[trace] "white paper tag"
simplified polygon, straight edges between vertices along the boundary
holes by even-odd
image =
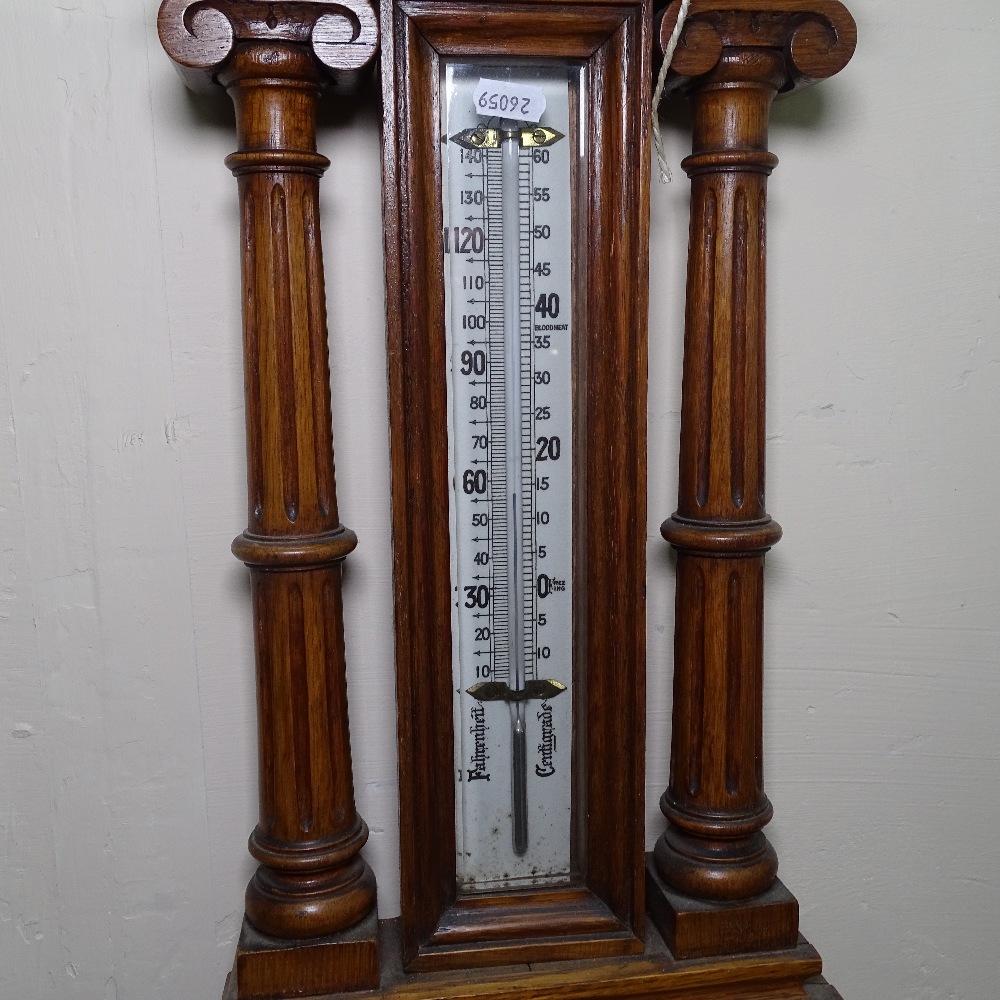
[[[488,117],[500,117],[518,121],[538,123],[545,110],[546,100],[543,89],[527,84],[481,78],[474,92],[474,101],[477,114]]]

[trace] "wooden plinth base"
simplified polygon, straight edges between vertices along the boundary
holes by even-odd
[[[707,903],[678,894],[665,885],[658,873],[652,854],[648,854],[646,860],[647,910],[675,959],[689,959],[753,952],[773,951],[795,947],[798,941],[798,904],[794,897],[778,879],[767,893],[739,903]]]
[[[528,1000],[605,1000],[609,997],[644,1000],[674,997],[685,1000],[842,1000],[821,976],[822,961],[814,949],[801,937],[795,949],[686,961],[675,960],[652,925],[646,926],[647,947],[642,955],[603,959],[433,973],[403,973],[401,965],[398,920],[380,922],[380,944],[383,975],[380,989],[363,993],[321,993],[320,1000]],[[240,1000],[234,971],[227,982],[223,1000]],[[270,995],[276,998],[291,995],[286,987]]]
[[[377,915],[375,911],[353,928],[334,937],[306,942],[265,937],[245,920],[238,945],[234,972],[227,982],[225,997],[234,1000],[276,1000],[288,997],[305,997],[356,990],[371,990],[379,987],[380,971]]]

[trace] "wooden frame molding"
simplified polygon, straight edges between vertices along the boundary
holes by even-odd
[[[447,0],[384,0],[383,13],[384,155],[388,344],[392,452],[401,854],[402,960],[411,971],[641,952],[643,934],[645,451],[650,6],[643,2],[470,3]],[[447,56],[496,58],[542,56],[579,60],[587,65],[587,99],[603,116],[588,119],[587,209],[581,228],[589,240],[577,266],[586,268],[576,372],[577,482],[574,521],[575,662],[578,675],[575,715],[574,847],[578,877],[570,888],[460,896],[456,885],[454,756],[452,718],[452,658],[447,415],[439,107],[440,60]]]
[[[189,84],[200,90],[229,92],[236,109],[239,150],[226,161],[238,179],[241,209],[249,525],[232,550],[251,570],[258,701],[260,821],[249,840],[250,853],[261,863],[246,892],[246,919],[237,954],[237,989],[239,998],[288,996],[377,986],[379,979],[374,875],[359,853],[369,833],[355,808],[348,720],[340,564],[356,545],[356,536],[339,522],[335,485],[325,296],[319,216],[319,179],[330,162],[316,151],[315,107],[328,82],[351,83],[376,54],[378,29],[373,10],[361,0],[266,3],[255,0],[166,0],[159,11],[159,37]]]
[[[774,97],[838,72],[851,59],[857,39],[853,18],[838,0],[693,0],[667,85],[689,95],[694,113],[693,153],[682,163],[692,182],[678,510],[661,529],[677,553],[675,664],[670,782],[659,803],[668,823],[648,866],[650,910],[676,958],[795,946],[798,933],[798,903],[776,879],[777,856],[761,831],[773,813],[763,789],[762,688],[763,565],[765,552],[781,538],[781,529],[764,510],[766,181],[778,160],[767,148],[769,110]],[[675,0],[665,11],[658,29],[661,53],[674,28],[680,4]]]

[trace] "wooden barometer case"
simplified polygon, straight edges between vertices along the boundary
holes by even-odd
[[[403,961],[410,970],[427,970],[635,953],[643,948],[645,444],[650,7],[645,3],[398,0],[383,5],[384,173],[397,652]]]
[[[225,1000],[369,993],[413,1000],[685,997],[689,1000],[836,1000],[817,954],[798,934],[798,903],[776,878],[777,858],[762,831],[773,813],[763,789],[763,558],[781,535],[764,506],[766,181],[778,160],[766,147],[771,101],[841,70],[855,51],[855,23],[838,0],[674,0],[654,16],[650,3],[606,0],[383,0],[380,11],[366,0],[163,0],[158,21],[162,43],[192,89],[232,96],[240,146],[227,162],[240,183],[249,524],[232,549],[251,570],[258,706],[260,819],[248,846],[260,866],[247,888],[246,915]],[[368,829],[355,809],[344,656],[341,568],[357,541],[339,519],[335,486],[318,184],[330,162],[316,149],[315,105],[323,92],[348,93],[366,80],[380,47],[399,757],[402,917],[378,922],[375,877],[361,855]],[[694,149],[683,165],[692,183],[678,506],[661,530],[678,555],[670,784],[659,801],[667,824],[652,853],[644,855],[646,442],[649,137],[651,80],[684,7],[686,16],[665,84],[692,101]]]

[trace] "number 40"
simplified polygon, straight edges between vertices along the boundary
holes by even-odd
[[[558,318],[560,310],[560,299],[557,293],[539,294],[534,311],[544,318]]]

